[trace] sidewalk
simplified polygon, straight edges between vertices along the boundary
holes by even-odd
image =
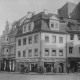
[[[1,71],[0,72],[0,73],[4,73],[11,74],[20,74],[33,75],[66,75],[68,73],[51,73],[53,72],[47,73],[41,73],[43,74],[34,72],[25,73],[15,72],[13,72]]]

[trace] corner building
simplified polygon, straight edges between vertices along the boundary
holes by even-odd
[[[17,65],[16,67],[18,71],[19,69],[19,67],[23,64],[25,66],[29,67],[29,69],[31,72],[35,72],[36,69],[40,66],[41,66],[46,69],[46,72],[51,72],[53,68],[56,68],[56,71],[59,72],[59,66],[60,64],[62,68],[62,72],[65,72],[66,66],[66,33],[65,29],[66,25],[65,23],[61,23],[59,20],[59,19],[58,15],[49,13],[42,12],[34,15],[33,14],[30,18],[26,18],[25,21],[24,19],[20,26],[18,26],[18,29],[16,37],[16,61]]]

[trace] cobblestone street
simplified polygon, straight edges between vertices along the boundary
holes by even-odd
[[[80,73],[76,73],[72,74],[74,73],[66,74],[57,74],[55,75],[56,74],[52,75],[38,75],[40,74],[34,75],[36,74],[32,75],[30,74],[26,74],[12,73],[0,72],[0,80],[80,80]]]

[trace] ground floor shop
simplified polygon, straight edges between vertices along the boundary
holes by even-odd
[[[51,59],[45,60],[44,58],[43,62],[44,60],[44,66],[45,72],[66,72],[66,60],[64,59],[53,59],[49,60]]]
[[[37,59],[20,59],[22,60],[17,60],[16,63],[16,67],[17,71],[20,71],[22,65],[26,68],[28,68],[29,72],[36,72],[38,67],[38,63],[39,63]]]
[[[1,71],[15,71],[15,60],[13,59],[2,59],[1,62]]]
[[[66,60],[68,60],[68,64],[67,65],[69,66],[70,70],[74,70],[74,72],[76,72],[80,70],[80,58],[76,58],[70,57]]]
[[[41,59],[41,61],[38,59],[27,59],[23,60],[17,60],[16,64],[17,63],[16,65],[18,66],[16,67],[18,71],[20,70],[21,66],[22,65],[23,65],[29,69],[29,72],[37,72],[37,69],[40,67],[42,67],[44,72],[66,72],[66,60],[64,59]]]

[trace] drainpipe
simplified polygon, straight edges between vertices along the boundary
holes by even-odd
[[[66,73],[67,71],[67,62],[68,64],[67,57],[67,33],[66,36]]]
[[[40,67],[41,65],[41,30],[40,32]]]

